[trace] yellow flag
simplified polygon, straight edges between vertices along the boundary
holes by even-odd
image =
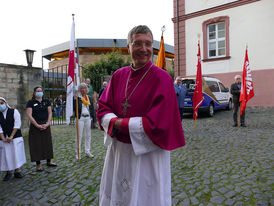
[[[165,54],[164,39],[162,34],[161,38],[160,47],[158,54],[157,63],[156,61],[156,66],[160,67],[161,68],[166,70],[166,63],[165,58]]]

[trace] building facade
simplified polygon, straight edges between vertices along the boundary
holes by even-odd
[[[91,64],[100,59],[102,54],[108,53],[114,50],[119,50],[127,59],[129,56],[127,45],[127,39],[76,39],[76,47],[78,51],[79,57],[79,64],[84,67],[89,64]],[[42,50],[42,57],[50,60],[49,65],[49,69],[57,67],[60,67],[64,65],[68,65],[68,60],[69,48],[70,42],[67,42],[49,47]],[[173,69],[174,53],[174,49],[172,45],[165,44],[166,63],[167,68]],[[154,39],[153,46],[153,57],[152,62],[156,63],[160,46],[160,42],[155,40]]]
[[[274,85],[272,80],[274,76],[274,48],[273,39],[274,27],[273,23],[274,15],[274,0],[210,0],[212,1],[198,0],[194,1],[190,0],[174,0],[174,19],[173,17],[175,44],[174,48],[175,60],[175,75],[180,75],[186,77],[196,75],[197,63],[197,45],[199,40],[201,46],[202,68],[203,75],[212,76],[218,78],[228,87],[234,82],[234,76],[238,74],[242,75],[246,46],[248,49],[249,61],[252,73],[255,95],[248,103],[247,106],[267,106],[274,107],[274,92],[271,90]]]

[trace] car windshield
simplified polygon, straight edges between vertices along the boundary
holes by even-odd
[[[185,85],[189,93],[190,92],[194,92],[195,86],[195,80],[193,79],[183,79],[182,82],[183,85]]]

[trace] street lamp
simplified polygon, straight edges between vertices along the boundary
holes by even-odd
[[[33,58],[34,52],[37,52],[34,50],[33,50],[28,49],[24,50],[26,54],[27,63],[29,67],[32,67]]]

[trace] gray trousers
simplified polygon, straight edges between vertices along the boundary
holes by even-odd
[[[238,120],[237,122],[238,116],[238,111],[240,107],[240,103],[238,102],[234,102],[233,111],[233,116],[234,124],[237,124]],[[240,117],[240,122],[241,126],[243,124],[245,124],[245,110],[242,115]]]
[[[184,108],[179,108],[179,109],[181,120],[182,122],[183,116],[183,112]]]

